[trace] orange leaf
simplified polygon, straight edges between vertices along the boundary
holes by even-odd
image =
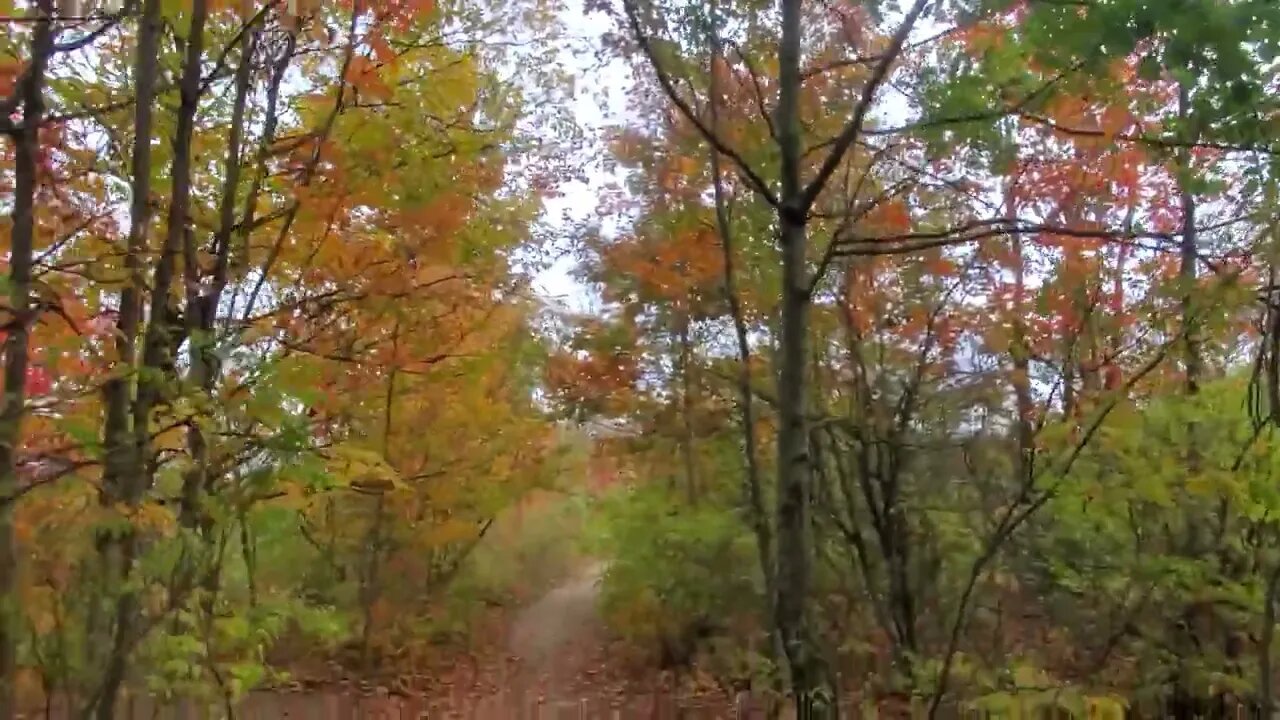
[[[379,32],[372,32],[368,37],[368,43],[372,51],[375,58],[380,62],[386,63],[392,61],[395,57],[395,52],[384,36]]]
[[[947,258],[939,256],[926,261],[924,266],[926,271],[931,274],[939,276],[948,276],[954,274],[956,268],[954,263]]]
[[[392,93],[390,88],[379,78],[378,66],[366,56],[356,56],[351,59],[345,78],[346,82],[355,88],[370,95],[379,100],[389,99]]]
[[[892,232],[903,232],[909,229],[911,225],[910,214],[906,204],[903,200],[895,198],[885,201],[879,205],[868,214],[868,222],[881,229]]]

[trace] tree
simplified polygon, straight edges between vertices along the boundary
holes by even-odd
[[[554,72],[532,76],[523,97],[502,70],[516,52],[495,39],[494,9],[484,4],[360,3],[248,5],[135,3],[116,14],[62,19],[43,6],[13,37],[38,50],[7,103],[24,112],[4,127],[15,140],[15,197],[40,200],[16,205],[10,268],[18,332],[6,333],[6,372],[27,382],[6,382],[6,498],[23,571],[5,590],[22,606],[13,623],[24,643],[5,670],[11,692],[14,664],[40,678],[46,694],[68,693],[86,716],[111,717],[121,690],[149,682],[232,698],[263,679],[262,652],[296,622],[330,636],[329,610],[300,602],[276,584],[283,568],[312,556],[297,521],[337,497],[382,497],[361,483],[395,474],[399,499],[410,489],[421,511],[379,518],[379,550],[364,562],[369,578],[363,600],[339,595],[344,606],[368,611],[386,592],[384,567],[430,547],[434,603],[496,512],[548,474],[556,449],[527,383],[541,356],[515,257],[532,245],[535,214],[554,177],[534,187],[507,160],[530,143],[525,121],[557,86]],[[474,391],[441,420],[454,428],[422,458],[392,451],[464,388]],[[494,485],[427,482],[445,473],[478,469],[506,479]],[[555,27],[535,2],[522,31],[553,34]],[[361,451],[378,438],[389,447],[373,465]],[[259,552],[273,540],[293,558]],[[497,433],[509,440],[482,446],[479,438]]]
[[[844,5],[817,8],[783,2],[771,27],[766,10],[749,3],[700,8],[679,4],[625,2],[619,16],[629,42],[621,46],[649,72],[643,102],[666,106],[678,129],[653,132],[674,149],[693,136],[709,145],[714,204],[721,242],[732,240],[724,200],[743,188],[772,216],[756,231],[778,240],[777,321],[758,330],[774,348],[777,473],[777,549],[765,566],[777,568],[775,626],[782,637],[802,715],[822,681],[816,638],[804,629],[812,610],[809,589],[814,558],[809,538],[816,471],[838,475],[832,456],[851,456],[845,480],[888,497],[877,531],[887,574],[883,622],[902,658],[914,652],[913,589],[903,577],[909,551],[938,531],[933,525],[892,520],[911,508],[895,504],[903,468],[930,454],[903,440],[938,400],[1010,420],[1013,443],[994,425],[979,434],[1014,463],[994,489],[1010,492],[974,553],[961,563],[952,614],[930,683],[930,712],[938,713],[978,593],[1013,536],[1058,494],[1059,475],[1072,467],[1109,415],[1152,373],[1160,374],[1173,344],[1187,345],[1195,366],[1203,324],[1222,313],[1239,319],[1233,298],[1247,244],[1228,241],[1229,232],[1255,223],[1245,193],[1214,193],[1212,215],[1194,212],[1186,174],[1196,153],[1204,177],[1252,177],[1257,172],[1204,155],[1249,148],[1184,131],[1166,80],[1152,76],[1135,55],[1147,34],[1188,18],[1135,4],[1075,16],[1072,7],[1022,8],[997,3],[941,8],[918,2],[879,14]],[[1181,330],[1155,320],[1139,329],[1114,322],[1148,309],[1170,318],[1168,276],[1129,289],[1137,268],[1167,269],[1169,248],[1182,252]],[[850,415],[863,430],[821,452],[812,437],[842,426],[826,405],[824,369],[842,404],[858,395],[841,373],[872,377]],[[825,302],[839,302],[855,330],[849,370],[839,370],[824,346]],[[954,274],[957,308],[977,305],[995,313],[996,326],[976,317],[971,328],[927,300],[930,278]],[[1160,18],[1138,23],[1139,35],[1093,52],[1084,26],[1131,27],[1126,13]],[[1205,260],[1198,238],[1211,236],[1227,247],[1203,296],[1189,288]],[[989,375],[940,397],[920,398],[921,385],[950,385],[976,365]],[[850,553],[861,543],[862,518],[840,517]],[[868,374],[856,360],[865,341],[883,366]],[[924,433],[931,438],[970,432],[957,420]],[[1074,435],[1051,440],[1044,432],[1062,417]],[[1266,72],[1236,63],[1244,85],[1256,84]],[[948,370],[931,356],[949,345],[959,359]],[[901,317],[916,301],[925,301],[922,324]],[[775,72],[758,52],[768,48],[780,59]],[[720,163],[732,169],[731,193],[720,179]],[[894,108],[881,97],[892,90],[905,99]],[[1162,189],[1184,197],[1174,205],[1161,198]],[[1007,382],[1008,397],[990,384],[998,376]],[[675,203],[696,207],[708,202],[676,197]],[[996,182],[1004,201],[987,198]]]
[[[53,2],[42,2],[34,8],[34,27],[31,33],[29,62],[20,76],[13,94],[4,104],[20,108],[17,123],[7,118],[3,128],[14,146],[14,177],[8,266],[8,319],[4,333],[3,403],[0,407],[0,497],[0,583],[0,716],[11,717],[17,712],[16,685],[17,649],[20,624],[18,617],[18,562],[13,513],[19,489],[18,445],[24,438],[23,427],[30,376],[30,326],[39,319],[39,308],[32,308],[32,266],[34,258],[36,231],[35,206],[39,177],[40,132],[43,121],[47,62],[54,51]]]

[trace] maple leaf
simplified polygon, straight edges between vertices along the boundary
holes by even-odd
[[[384,101],[388,100],[393,96],[393,91],[382,79],[380,75],[380,66],[368,57],[359,55],[352,58],[347,70],[345,79],[353,87],[367,94],[377,100]]]
[[[867,216],[866,222],[886,232],[905,232],[911,228],[911,218],[909,209],[905,201],[900,198],[891,198],[878,204]]]
[[[48,371],[39,366],[27,367],[26,376],[26,389],[28,394],[32,396],[37,396],[44,395],[52,391],[53,380]]]

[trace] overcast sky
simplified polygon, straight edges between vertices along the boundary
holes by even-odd
[[[625,93],[630,83],[629,71],[623,63],[615,59],[599,68],[595,51],[599,49],[601,36],[612,28],[609,19],[598,13],[586,14],[583,9],[583,0],[567,0],[565,21],[570,33],[582,41],[574,48],[565,48],[565,61],[577,71],[579,92],[574,108],[575,115],[581,125],[598,140],[600,131],[606,126],[619,123],[625,109]],[[594,161],[587,169],[588,182],[573,181],[562,186],[563,196],[547,200],[545,207],[545,220],[553,226],[564,230],[563,236],[557,238],[557,249],[563,251],[568,248],[569,230],[561,220],[565,215],[578,220],[585,219],[596,210],[597,191],[610,179]],[[549,300],[574,310],[587,310],[588,298],[585,292],[570,276],[574,263],[571,257],[562,257],[548,270],[540,274],[535,281],[536,291]]]

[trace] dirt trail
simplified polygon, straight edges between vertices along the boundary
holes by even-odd
[[[501,720],[549,718],[644,720],[679,718],[699,719],[765,717],[761,714],[741,714],[733,711],[733,699],[714,697],[681,701],[659,677],[630,677],[608,651],[609,636],[598,610],[599,584],[606,566],[602,562],[587,566],[519,613],[510,627],[507,642],[509,655],[519,659],[508,672],[501,712],[484,709],[471,716],[479,720]]]
[[[605,567],[601,562],[587,567],[521,612],[511,627],[508,643],[510,655],[519,659],[515,681],[518,685],[551,696],[574,694],[591,681],[598,672],[605,638],[604,627],[597,609],[599,582]]]

